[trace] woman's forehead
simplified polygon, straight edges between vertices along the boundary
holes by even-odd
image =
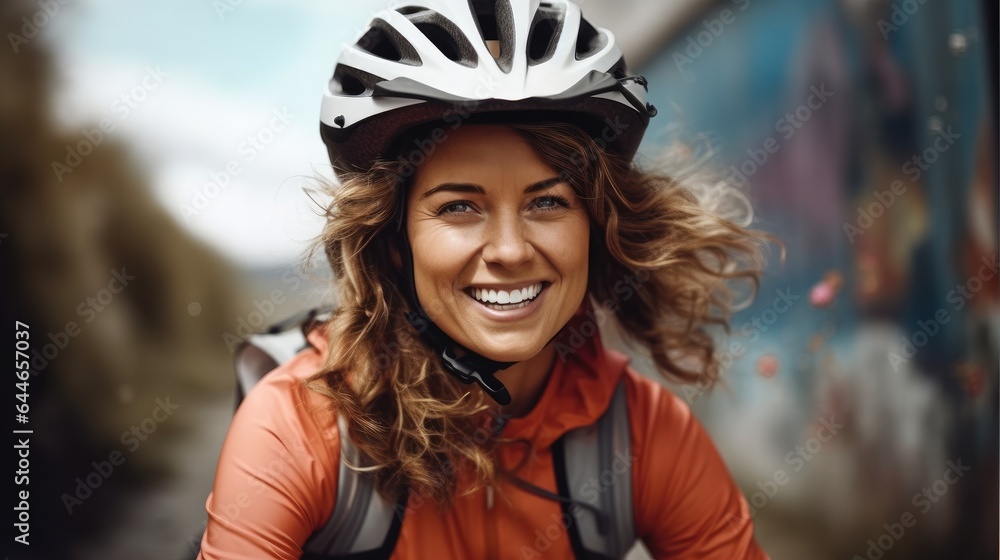
[[[466,125],[440,135],[428,137],[431,144],[424,143],[427,152],[421,164],[416,167],[413,189],[418,196],[444,183],[467,183],[496,188],[503,185],[519,186],[524,187],[557,174],[534,150],[528,142],[514,130],[502,125]]]

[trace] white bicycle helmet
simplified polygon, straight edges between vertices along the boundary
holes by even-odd
[[[646,100],[646,80],[640,76],[628,76],[621,50],[610,31],[592,26],[582,17],[579,7],[566,0],[418,0],[376,14],[354,42],[343,47],[322,101],[321,134],[336,172],[366,170],[376,158],[390,157],[393,140],[417,125],[438,121],[459,124],[466,121],[521,122],[536,120],[570,121],[601,140],[608,151],[632,157],[655,110]],[[499,48],[498,57],[491,54],[490,43]]]
[[[323,100],[320,131],[336,173],[367,170],[377,159],[391,159],[402,135],[430,122],[455,129],[465,122],[517,123],[547,121],[569,122],[590,133],[607,151],[632,158],[656,109],[646,102],[646,80],[640,76],[628,76],[622,54],[612,34],[583,20],[578,6],[566,0],[416,0],[411,4],[377,13],[354,43],[343,47]],[[504,406],[512,400],[508,390],[493,374],[513,364],[494,361],[461,346],[434,324],[418,301],[413,273],[412,254],[400,211],[396,218],[403,269],[400,289],[413,310],[406,313],[407,320],[440,355],[444,369],[466,384],[477,383],[492,398]]]

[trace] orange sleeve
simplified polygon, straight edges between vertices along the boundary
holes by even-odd
[[[634,488],[634,508],[637,533],[655,559],[690,560],[759,560],[768,558],[754,540],[753,525],[745,499],[704,429],[682,400],[655,382],[630,372],[630,418],[633,426]]]
[[[324,397],[302,386],[302,380],[316,370],[318,359],[314,351],[305,351],[294,359],[268,374],[247,396],[234,416],[222,447],[212,491],[206,503],[208,523],[202,542],[199,560],[230,560],[254,558],[300,559],[302,546],[314,529],[326,522],[335,502],[340,449],[335,417]]]

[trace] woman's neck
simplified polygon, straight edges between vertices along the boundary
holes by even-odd
[[[503,371],[499,371],[494,375],[508,388],[512,399],[511,404],[503,407],[496,406],[501,414],[510,418],[518,418],[526,415],[532,410],[544,391],[553,367],[556,355],[555,345],[550,343],[546,346],[535,356],[525,361],[519,362]]]

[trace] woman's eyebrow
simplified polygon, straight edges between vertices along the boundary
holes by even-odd
[[[479,185],[463,183],[444,183],[432,188],[420,195],[421,200],[438,192],[473,192],[481,194],[485,194],[485,189]]]
[[[444,183],[432,188],[420,195],[420,200],[439,192],[469,192],[481,194],[486,194],[485,189],[479,185],[468,183]],[[562,177],[552,177],[534,183],[526,187],[524,191],[525,194],[546,189],[565,181]]]
[[[524,192],[526,194],[546,189],[558,184],[565,182],[565,181],[561,176],[556,176],[536,182],[526,188]]]

